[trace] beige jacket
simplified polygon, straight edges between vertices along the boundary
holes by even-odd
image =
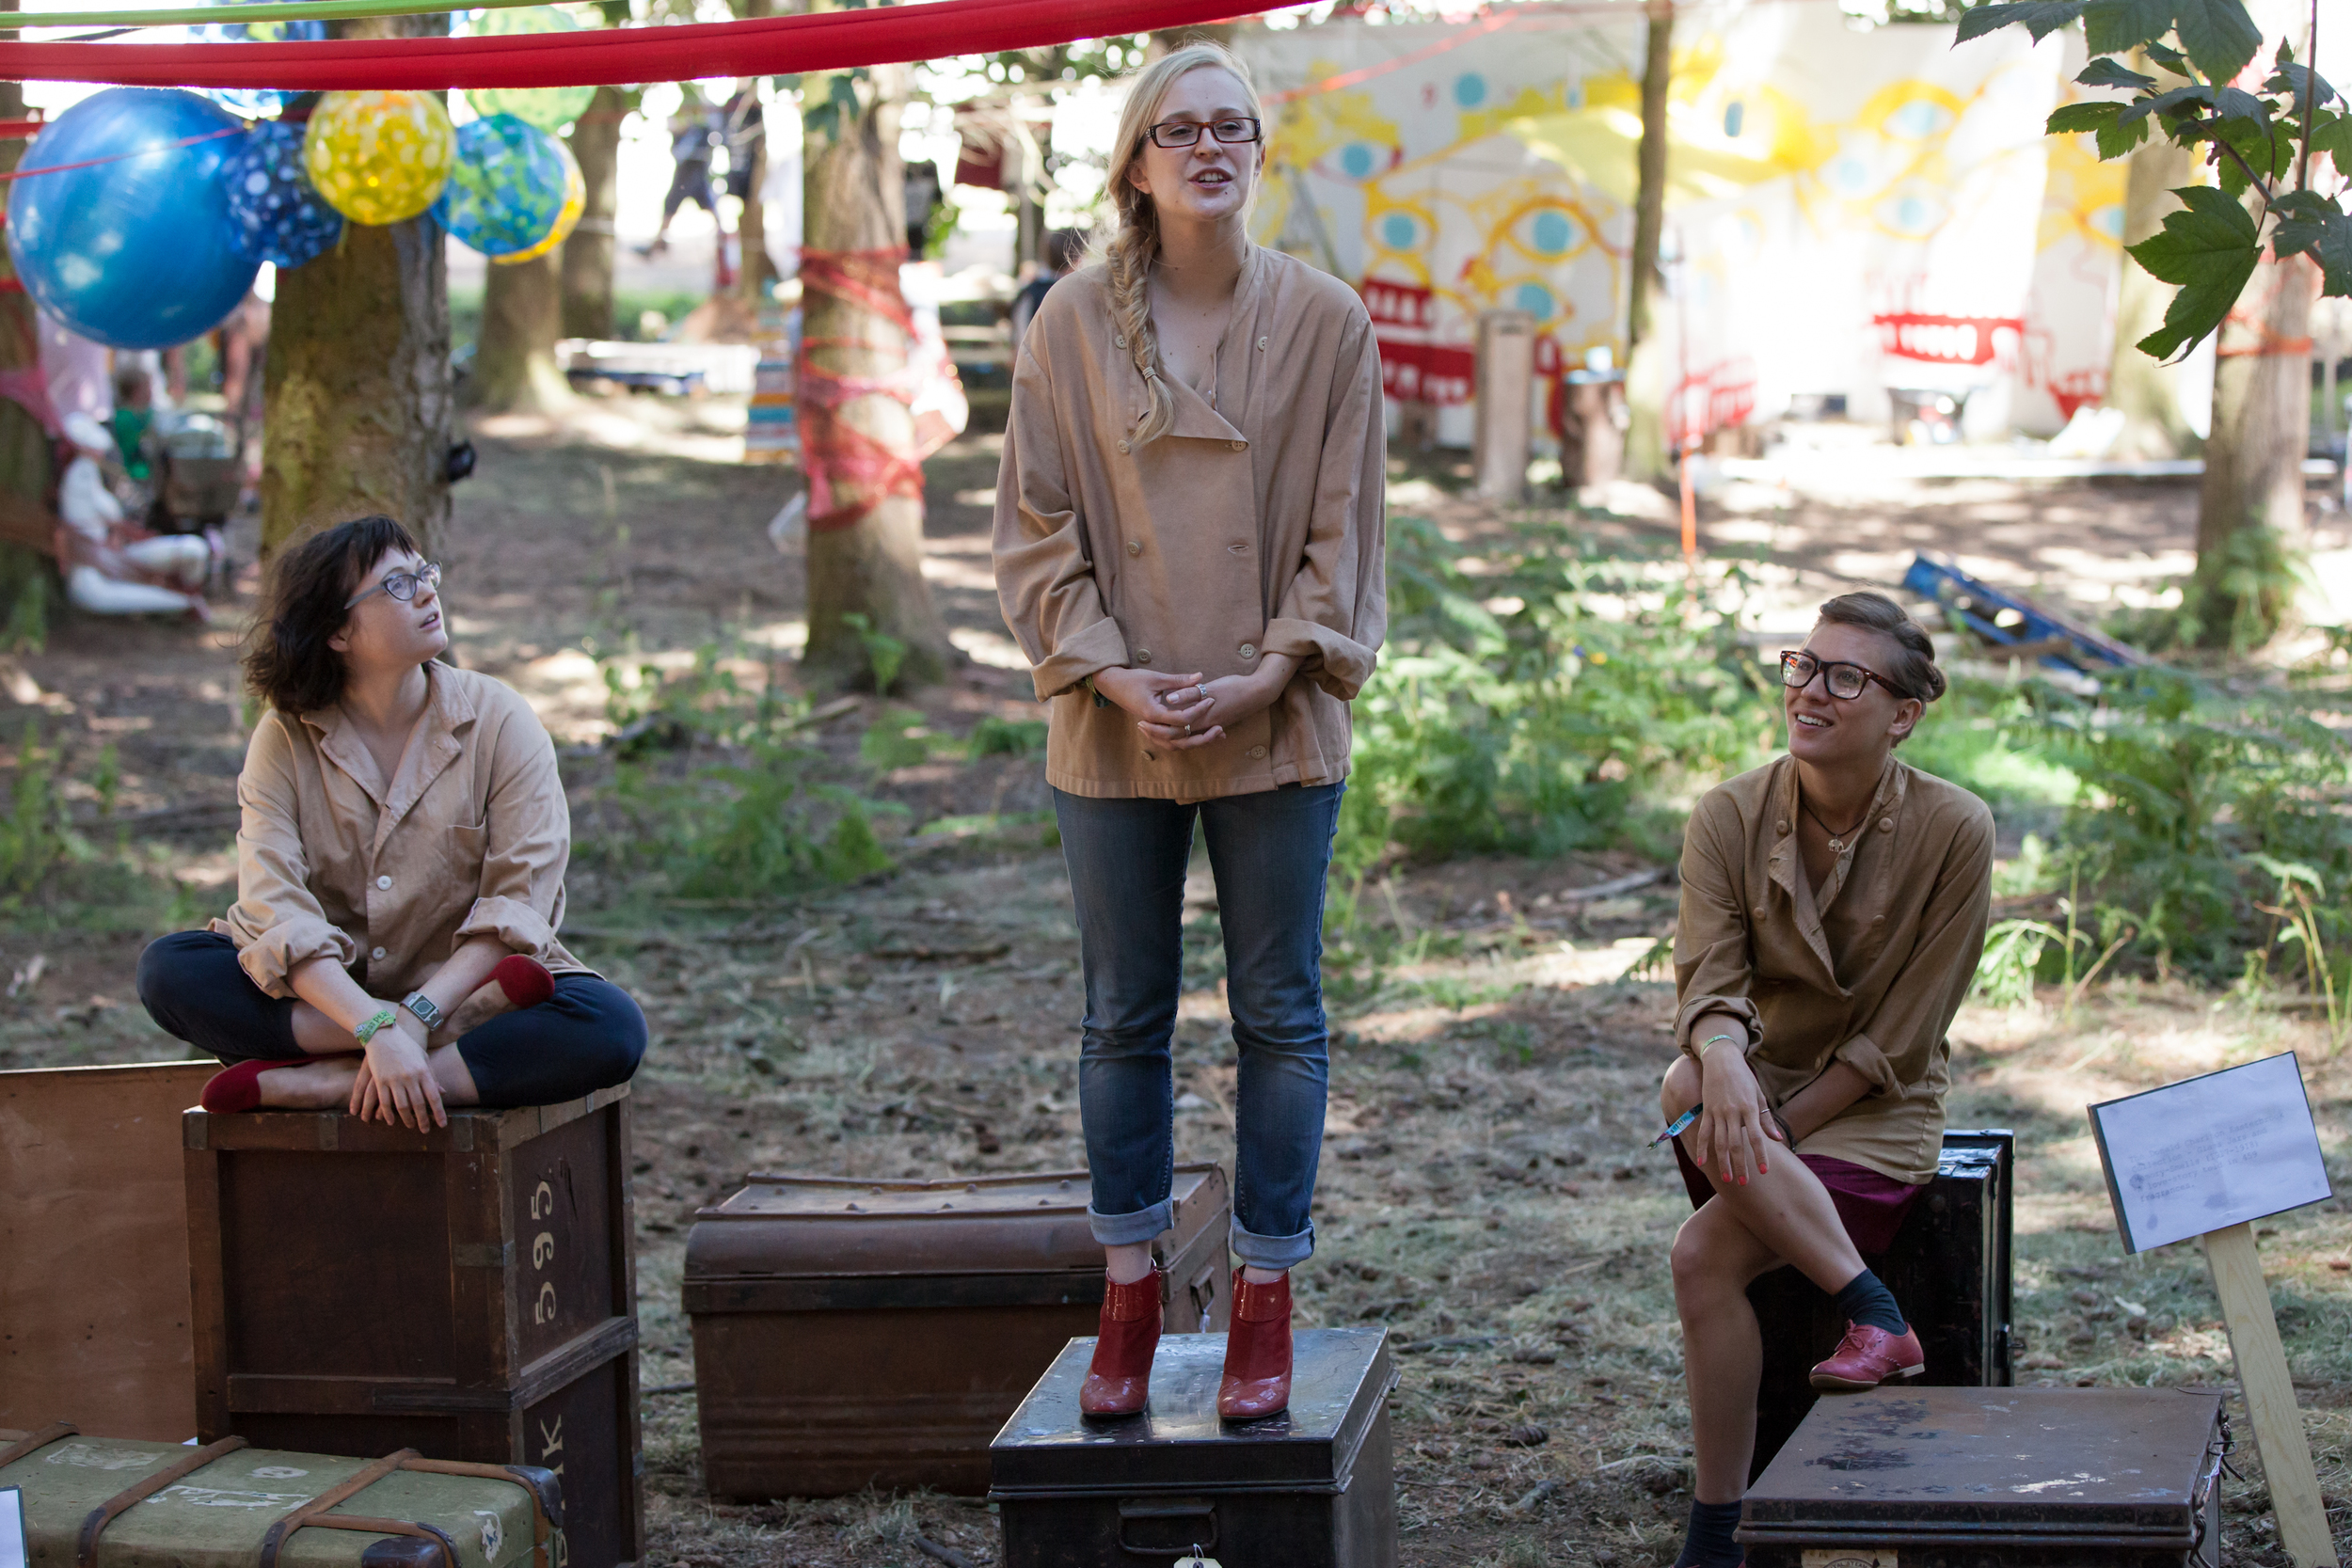
[[[1687,1054],[1723,1013],[1740,1019],[1756,1039],[1747,1056],[1769,1101],[1778,1106],[1839,1060],[1870,1081],[1870,1092],[1798,1146],[1917,1185],[1933,1177],[1941,1145],[1948,1074],[1947,1030],[1972,983],[1987,927],[1994,829],[1990,810],[1973,794],[1890,757],[1863,828],[1817,894],[1804,875],[1794,832],[1799,815],[1796,763],[1787,755],[1715,788],[1701,800],[1685,832],[1675,958],[1678,1001],[1677,1042]]]
[[[1098,263],[1065,277],[1045,297],[1022,342],[996,497],[993,555],[1004,619],[1031,662],[1037,696],[1052,703],[1046,777],[1055,787],[1080,796],[1199,800],[1341,780],[1346,773],[1352,735],[1348,705],[1372,673],[1385,630],[1383,411],[1378,356],[1366,309],[1349,286],[1284,254],[1253,246],[1241,271],[1209,398],[1169,376],[1176,415],[1171,433],[1140,447],[1128,439],[1149,403],[1112,312],[1104,269]],[[1297,657],[1301,669],[1271,708],[1234,724],[1217,744],[1181,752],[1151,751],[1129,714],[1097,703],[1080,682],[1098,670],[1124,665],[1217,677],[1248,673],[1265,652]]]
[[[292,718],[272,709],[255,730],[239,781],[238,900],[211,929],[232,937],[246,973],[270,996],[291,997],[290,971],[313,958],[331,956],[374,996],[397,999],[419,986],[468,938],[487,932],[559,974],[589,972],[557,942],[569,845],[568,811],[550,739],[526,701],[491,676],[428,662],[431,702],[389,784],[338,706]]]

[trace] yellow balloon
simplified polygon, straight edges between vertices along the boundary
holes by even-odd
[[[492,264],[512,264],[531,261],[546,255],[563,243],[576,229],[584,211],[585,198],[584,178],[567,144],[558,137],[553,138],[562,154],[566,169],[565,192],[561,208],[548,235],[529,248],[510,255],[491,257]]]
[[[326,92],[312,112],[304,144],[305,166],[323,199],[347,218],[365,225],[388,226],[424,213],[441,194],[454,159],[455,140],[453,125],[438,95],[424,92],[367,90]]]

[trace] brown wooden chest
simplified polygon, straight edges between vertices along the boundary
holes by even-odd
[[[691,1323],[706,1483],[713,1497],[746,1499],[924,1486],[971,1496],[989,1489],[991,1439],[1072,1338],[1095,1332],[1105,1285],[1102,1251],[1087,1226],[1088,1175],[1074,1171],[948,1180],[880,1182],[755,1174],[722,1204],[702,1210],[689,1236],[683,1295]],[[1204,1164],[1176,1169],[1173,1228],[1155,1244],[1167,1272],[1166,1332],[1222,1331],[1228,1314],[1230,1195],[1220,1167]]]
[[[378,1453],[413,1447],[430,1458],[536,1465],[556,1473],[564,1493],[570,1568],[611,1568],[641,1560],[644,1546],[628,1101],[626,1086],[551,1107],[450,1113],[448,1127],[422,1134],[331,1113],[184,1114],[199,1433],[208,1441],[234,1433],[260,1446],[321,1452]]]

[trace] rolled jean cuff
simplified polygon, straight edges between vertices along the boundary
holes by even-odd
[[[1259,1236],[1246,1229],[1236,1221],[1230,1227],[1230,1245],[1242,1264],[1270,1270],[1287,1270],[1306,1261],[1314,1251],[1314,1233],[1311,1220],[1304,1230],[1294,1236],[1277,1238]]]
[[[1089,1208],[1088,1216],[1092,1236],[1097,1243],[1105,1246],[1140,1244],[1150,1243],[1170,1228],[1173,1223],[1172,1200],[1165,1199],[1143,1210],[1122,1214],[1104,1215]]]

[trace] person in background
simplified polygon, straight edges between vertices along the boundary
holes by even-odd
[[[722,228],[721,246],[725,239],[709,174],[715,143],[722,132],[713,110],[691,96],[685,105],[670,119],[674,177],[665,198],[660,226],[653,239],[638,250],[647,258],[668,249],[667,231],[678,211],[690,200],[701,206]]]
[[[209,611],[201,591],[211,569],[212,552],[203,538],[148,534],[128,524],[124,508],[105,484],[103,464],[117,453],[115,438],[90,415],[79,411],[64,416],[63,425],[73,452],[60,479],[58,499],[58,556],[69,602],[86,612],[103,615],[165,614],[209,620]]]
[[[722,116],[723,125],[723,139],[729,156],[724,183],[725,194],[744,202],[751,199],[756,188],[758,157],[764,143],[764,114],[755,84],[748,82],[726,101]]]
[[[1066,229],[1049,231],[1045,238],[1039,272],[1018,292],[1009,309],[1009,319],[1014,360],[1017,364],[1021,343],[1029,324],[1054,284],[1077,265],[1085,251],[1085,236],[1078,230]]]
[[[1815,1388],[1855,1391],[1924,1370],[1924,1352],[1896,1299],[1862,1259],[1883,1251],[1938,1164],[1949,1077],[1947,1029],[1974,980],[1987,927],[1994,828],[1990,809],[1970,792],[1906,765],[1892,754],[1947,687],[1929,635],[1890,598],[1859,592],[1827,600],[1804,646],[1780,658],[1788,753],[1706,794],[1685,830],[1676,945],[1677,1056],[1661,1085],[1661,1111],[1670,1130],[1691,1116],[1674,1148],[1695,1208],[1671,1246],[1696,1469],[1690,1523],[1677,1568],[1736,1568],[1745,1555],[1734,1536],[1753,1453],[1761,1368],[1761,1328],[1745,1291],[1752,1280],[1788,1263],[1834,1298],[1849,1328],[1834,1354],[1811,1370]]]
[[[151,463],[146,451],[146,442],[154,423],[152,371],[134,361],[118,365],[114,377],[114,408],[110,422],[117,455],[128,476],[135,483],[144,485],[152,478]]]
[[[51,408],[58,419],[79,412],[105,424],[112,420],[115,410],[114,388],[109,365],[110,352],[103,345],[80,335],[47,314],[39,312],[37,325],[40,359]]]
[[[646,1047],[646,1022],[628,993],[586,969],[559,942],[570,842],[567,804],[549,736],[524,698],[496,679],[438,662],[449,641],[437,591],[440,576],[400,523],[379,515],[324,529],[280,551],[244,656],[247,688],[265,704],[239,778],[238,895],[224,920],[158,939],[140,957],[137,983],[142,1003],[162,1029],[230,1065],[203,1089],[204,1107],[220,1114],[267,1107],[344,1110],[420,1131],[445,1124],[447,1105],[506,1107],[559,1103],[628,1080]]]
[[[922,260],[928,252],[932,222],[944,199],[945,190],[939,164],[930,161],[905,165],[903,193],[908,253],[911,260]]]

